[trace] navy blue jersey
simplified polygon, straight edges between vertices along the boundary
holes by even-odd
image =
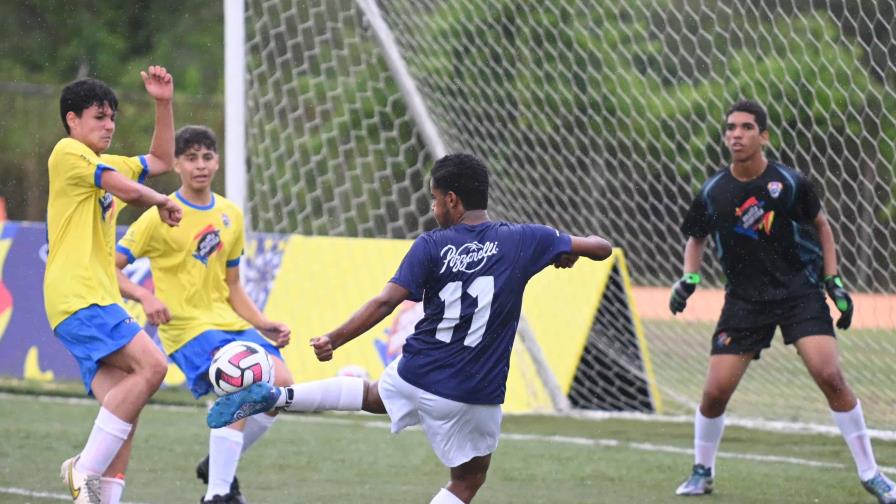
[[[404,380],[426,391],[445,398],[471,404],[499,404],[504,402],[511,349],[519,320],[524,289],[529,279],[561,255],[571,251],[571,237],[547,226],[514,224],[489,221],[474,225],[459,224],[450,228],[431,231],[417,238],[390,281],[408,290],[412,301],[424,301],[424,315],[404,345],[397,372]]]
[[[727,280],[726,287],[728,294],[749,301],[774,301],[796,297],[821,288],[822,253],[813,222],[821,207],[819,199],[806,177],[799,172],[778,162],[770,161],[763,173],[751,181],[741,181],[735,178],[726,166],[707,180],[694,199],[681,227],[685,234],[699,238],[711,236],[715,243],[715,248]]]

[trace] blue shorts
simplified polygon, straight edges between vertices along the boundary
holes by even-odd
[[[240,331],[233,331],[211,330],[205,331],[193,338],[170,355],[170,359],[177,365],[184,374],[191,392],[196,399],[214,390],[208,378],[208,371],[213,355],[223,346],[234,341],[246,341],[256,343],[263,347],[269,354],[283,360],[281,353],[278,349],[254,329],[248,329]]]
[[[77,311],[58,324],[54,330],[54,334],[74,357],[79,365],[81,377],[88,395],[92,395],[92,382],[97,372],[100,360],[125,346],[143,329],[118,303],[104,306],[92,305]]]

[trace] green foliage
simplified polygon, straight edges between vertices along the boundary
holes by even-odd
[[[7,200],[11,219],[43,220],[45,216],[47,186],[46,161],[54,145],[65,133],[59,118],[58,95],[63,85],[80,77],[89,76],[104,80],[117,92],[120,104],[116,135],[110,152],[132,155],[145,153],[150,143],[155,113],[151,100],[146,97],[139,72],[151,64],[164,65],[175,78],[175,119],[178,126],[190,123],[208,124],[223,137],[223,12],[220,3],[210,2],[201,4],[168,0],[114,0],[75,2],[51,0],[27,0],[7,3],[0,18],[0,94],[0,193]],[[168,175],[152,183],[158,190],[171,191],[179,184],[176,176]],[[120,222],[127,223],[136,216],[136,210],[128,209]],[[223,188],[223,175],[216,183],[217,191]]]
[[[173,0],[113,0],[74,2],[59,0],[26,0],[7,4],[0,19],[0,38],[4,47],[2,80],[49,84],[54,86],[85,76],[100,78],[116,88],[133,83],[137,72],[150,64],[159,64],[167,67],[178,79],[178,92],[190,95],[214,95],[223,91],[221,75],[223,34],[223,12],[219,3],[209,2],[200,4]]]

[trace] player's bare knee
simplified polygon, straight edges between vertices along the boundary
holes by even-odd
[[[843,392],[848,389],[845,379],[842,373],[839,369],[832,369],[815,373],[815,379],[821,389],[828,394],[835,394]]]
[[[701,405],[701,411],[718,412],[717,416],[723,412],[733,392],[733,389],[723,386],[707,386],[704,390]]]
[[[386,410],[379,393],[378,382],[372,382],[365,380],[364,385],[364,393],[362,403],[362,410],[370,413],[385,414]]]
[[[469,502],[484,484],[486,479],[486,472],[471,473],[467,472],[462,474],[452,474],[451,489],[459,498],[465,502]]]
[[[157,352],[156,355],[147,358],[145,362],[145,374],[148,380],[161,384],[167,374],[168,366],[167,361],[164,355]]]

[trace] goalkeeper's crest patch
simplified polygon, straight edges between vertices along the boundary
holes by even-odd
[[[769,193],[772,198],[778,198],[781,193],[783,188],[783,184],[779,181],[772,181],[767,184],[767,189]]]

